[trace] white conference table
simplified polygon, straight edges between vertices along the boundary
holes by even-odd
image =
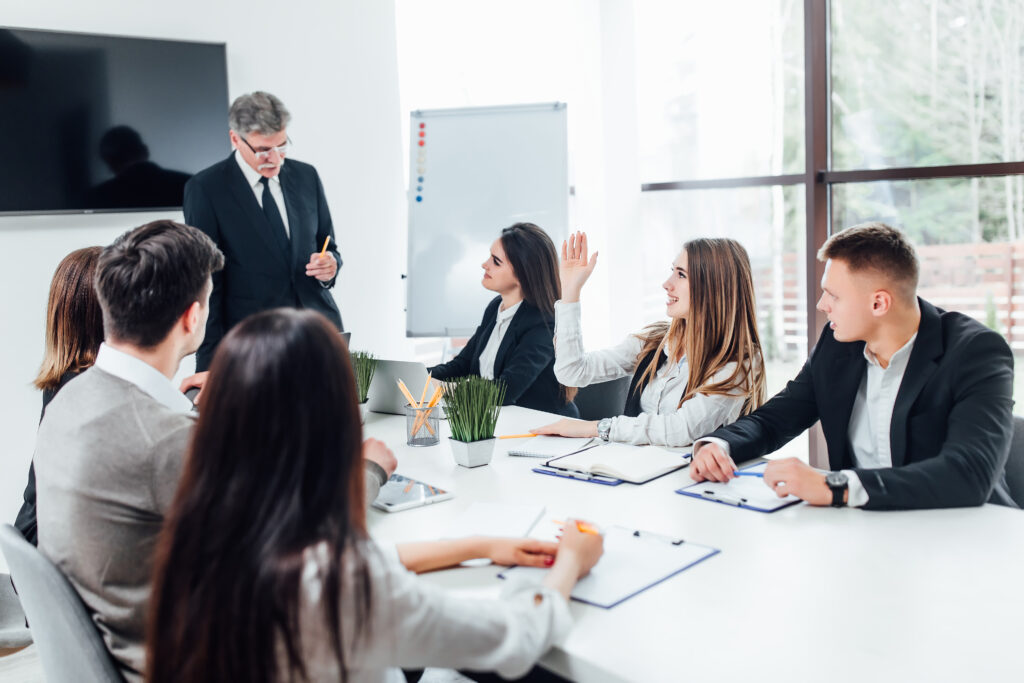
[[[530,470],[542,460],[507,456],[512,440],[498,441],[491,464],[469,470],[455,464],[447,444],[448,425],[441,421],[441,444],[425,448],[406,447],[404,417],[370,413],[366,418],[365,435],[386,441],[398,458],[398,472],[454,492],[452,500],[393,514],[371,510],[368,521],[372,537],[394,542],[440,538],[473,501],[538,502],[554,513],[654,532],[718,548],[722,552],[609,610],[571,602],[575,625],[568,639],[541,659],[541,665],[573,681],[858,681],[949,681],[1024,680],[1024,605],[1024,512],[992,505],[966,509],[887,512],[812,507],[802,504],[766,514],[694,499],[673,492],[692,482],[685,469],[640,486],[627,484],[611,487],[537,474]],[[489,597],[497,596],[503,584],[494,566],[452,569],[425,575],[440,585]],[[557,419],[553,415],[508,406],[501,411],[497,434],[515,434]]]

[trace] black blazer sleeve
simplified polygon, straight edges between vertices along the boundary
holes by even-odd
[[[331,239],[327,252],[337,261],[339,273],[343,262],[337,246],[332,220],[321,181],[314,169],[314,174],[317,196],[317,209],[318,223],[315,244],[322,245],[329,235]],[[337,271],[335,277],[329,281],[320,283],[323,288],[332,288],[337,280]]]
[[[941,439],[941,424],[946,423],[945,437],[936,456],[898,467],[879,469],[855,469],[869,497],[866,509],[914,509],[977,506],[988,501],[1007,461],[1013,428],[1013,356],[1005,340],[993,331],[983,330],[965,342],[949,366],[955,370],[943,384],[953,393],[951,411],[943,414],[923,414],[911,416],[908,427],[911,434],[926,435]]]
[[[505,382],[506,386],[504,405],[516,404],[526,390],[534,384],[542,372],[552,364],[554,357],[553,330],[536,311],[530,311],[533,315],[526,327],[505,355],[508,359],[497,378]],[[509,330],[506,335],[513,331]]]
[[[707,436],[723,439],[729,444],[731,456],[736,463],[744,462],[775,451],[812,426],[820,418],[813,378],[813,365],[822,346],[821,337],[795,379],[788,382],[785,388],[754,412],[725,427],[719,429]]]
[[[481,344],[486,344],[485,335],[489,335],[496,319],[497,309],[500,304],[500,297],[496,297],[486,308],[480,324],[459,354],[449,362],[428,368],[433,378],[440,380],[446,380],[473,374],[473,363],[477,359],[482,348]]]
[[[196,363],[196,372],[208,370],[214,351],[224,334],[223,293],[222,271],[211,274],[213,286],[209,302],[209,315],[204,339],[197,352]],[[185,186],[183,205],[185,223],[206,233],[216,244],[221,245],[219,223],[211,202],[198,182],[191,180]]]

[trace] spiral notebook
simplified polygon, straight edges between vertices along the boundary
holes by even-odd
[[[605,443],[596,447],[549,460],[545,463],[543,468],[534,468],[542,473],[577,478],[577,473],[588,478],[601,477],[616,481],[623,481],[636,484],[642,484],[688,465],[690,461],[690,453],[672,451],[653,446],[639,446],[616,443]]]
[[[555,436],[540,435],[521,441],[508,450],[508,455],[513,456],[541,458],[553,458],[573,454],[601,444],[601,440],[595,437],[574,438]]]

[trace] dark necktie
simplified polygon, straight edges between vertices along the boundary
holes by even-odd
[[[269,188],[269,179],[266,177],[261,177],[259,182],[263,185],[262,196],[262,205],[263,211],[282,249],[288,251],[290,245],[287,231],[277,204]]]

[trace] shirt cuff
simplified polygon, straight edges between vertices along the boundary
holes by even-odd
[[[857,473],[852,470],[841,470],[841,472],[847,476],[848,482],[848,490],[847,505],[850,507],[862,507],[869,501],[869,496],[864,487]]]
[[[729,444],[722,439],[714,437],[704,437],[694,442],[691,453],[695,455],[703,445],[717,445],[722,449],[726,456],[731,457],[731,450]]]
[[[364,459],[365,474],[368,476],[374,476],[378,481],[382,488],[388,479],[388,476],[385,470],[377,463],[370,460]]]

